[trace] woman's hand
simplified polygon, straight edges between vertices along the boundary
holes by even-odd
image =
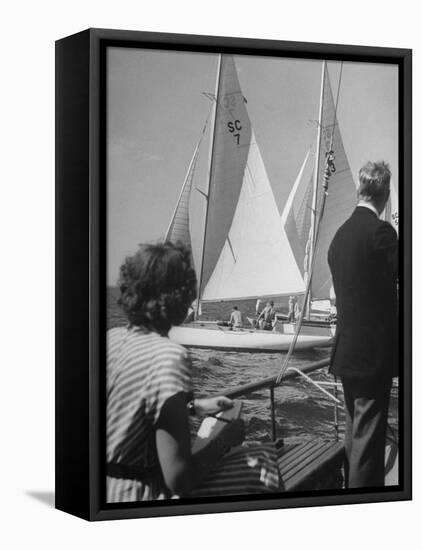
[[[224,396],[216,396],[218,397],[202,398],[201,399],[195,398],[194,403],[195,409],[198,415],[203,416],[208,415],[215,414],[221,411],[227,410],[233,408],[234,401]]]

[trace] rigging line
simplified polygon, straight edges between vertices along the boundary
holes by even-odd
[[[227,237],[227,241],[233,258],[235,264],[237,260],[235,255],[234,252],[231,241],[229,235]]]
[[[289,367],[288,371],[293,371],[295,372],[317,388],[329,398],[339,405],[341,406],[341,401],[330,393],[329,391],[325,390],[320,383],[312,379],[311,377],[304,373],[299,369],[295,367]]]
[[[288,367],[288,364],[293,353],[301,330],[304,316],[305,307],[302,307],[296,329],[294,337],[291,343],[283,364],[277,377],[275,384],[279,385]],[[327,173],[328,167],[326,158],[326,166],[324,178],[324,193],[317,224],[314,245],[314,250],[316,250],[319,238],[321,222],[324,213],[326,200],[328,193],[328,186],[329,176]],[[310,268],[308,272],[308,279],[305,292],[303,304],[306,305],[310,290],[316,254],[312,255]],[[343,62],[341,62],[341,67],[335,107],[334,112],[334,124],[336,123],[337,117],[337,112],[341,81],[342,76]],[[331,150],[334,142],[334,129],[331,138]]]
[[[197,187],[195,187],[195,190],[203,196],[206,200],[208,199],[208,195],[203,191]]]

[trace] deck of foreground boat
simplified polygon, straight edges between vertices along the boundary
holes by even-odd
[[[344,445],[342,441],[326,440],[316,438],[296,444],[284,444],[278,449],[277,458],[281,484],[281,489],[288,492],[321,489],[341,488],[342,484],[341,468],[344,460]]]
[[[276,443],[278,469],[280,477],[280,490],[287,492],[344,488],[343,468],[345,455],[344,442],[336,437],[331,439],[321,438],[306,438],[298,442],[285,442],[281,439],[276,439],[275,428],[275,416],[272,412],[273,439]],[[241,416],[242,402],[237,398],[257,390],[270,389],[271,401],[273,405],[273,394],[276,381],[276,377],[271,377],[260,381],[244,385],[225,392],[225,394],[235,400],[233,408],[220,413],[214,417],[209,417],[204,420],[199,430],[192,451],[196,452],[205,445],[222,430],[225,424],[218,419],[232,420]],[[398,451],[398,432],[391,429],[387,441],[385,451],[385,486],[393,486],[398,485],[398,472],[399,468]],[[309,374],[328,364],[326,359],[301,368],[301,372]],[[299,373],[292,371],[286,373],[285,378],[295,378]]]
[[[278,468],[280,477],[280,490],[288,492],[320,489],[341,488],[342,484],[341,468],[344,460],[344,442],[315,438],[298,443],[284,444],[281,439],[276,443]],[[220,422],[214,417],[208,417],[202,423],[193,446],[193,453],[197,452],[207,444],[209,440],[217,435],[224,428],[224,422]],[[234,408],[220,413],[216,417],[228,420],[239,417],[241,413],[241,402],[236,399]]]

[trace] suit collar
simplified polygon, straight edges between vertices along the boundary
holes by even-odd
[[[376,208],[370,203],[363,201],[359,201],[357,205],[357,207],[360,207],[365,208],[371,211],[379,218],[379,214]]]
[[[377,219],[379,219],[379,217],[378,212],[374,209],[370,208],[367,206],[362,204],[358,204],[355,210],[356,213],[363,214],[367,214],[371,216],[376,216]]]

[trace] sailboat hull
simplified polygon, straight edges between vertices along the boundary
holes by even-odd
[[[215,326],[210,328],[198,326],[181,326],[172,328],[169,334],[170,339],[175,342],[187,347],[213,349],[229,351],[255,352],[272,352],[287,351],[294,337],[294,333],[288,334],[270,331],[262,331],[246,329],[232,330],[226,328]],[[332,339],[330,335],[300,334],[295,347],[297,349],[307,349],[315,347],[330,345]]]

